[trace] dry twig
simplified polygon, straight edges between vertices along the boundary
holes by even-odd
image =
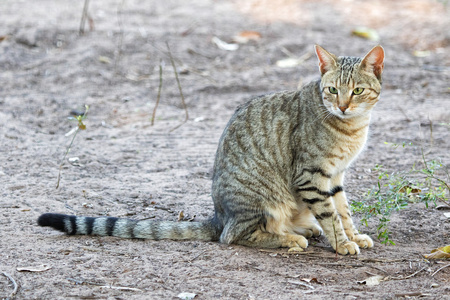
[[[84,34],[85,30],[84,28],[85,26],[86,20],[88,13],[89,0],[85,0],[83,8],[83,11],[81,19],[79,31],[79,35],[80,35]]]
[[[2,274],[6,277],[12,282],[13,286],[13,290],[10,295],[10,298],[13,298],[16,294],[18,290],[18,285],[12,276],[11,276],[7,273],[6,272],[2,272]]]
[[[414,273],[405,277],[393,277],[389,279],[396,280],[402,280],[407,279],[413,277],[419,273],[427,268],[429,266],[425,266]]]
[[[450,266],[450,264],[448,264],[444,266],[435,271],[431,276],[432,277],[440,271],[445,268]]]
[[[166,42],[169,58],[171,62],[175,75],[175,76],[180,94],[182,104],[185,111],[185,118],[184,122],[180,124],[169,131],[171,132],[175,130],[187,122],[189,117],[187,108],[184,97],[179,79],[178,74],[174,60],[169,46],[168,42]]]
[[[159,84],[157,98],[154,109],[153,110],[151,122],[152,127],[154,124],[155,117],[157,108],[159,104],[160,100],[161,93],[163,80],[163,75],[162,77],[163,69],[163,62],[161,59],[159,67]]]
[[[100,283],[90,282],[88,281],[75,279],[71,278],[67,278],[67,280],[74,282],[75,284],[82,285],[92,285],[97,286],[101,288],[106,288],[118,290],[127,291],[133,291],[142,292],[142,290],[137,288],[127,287],[117,286],[98,284]]]

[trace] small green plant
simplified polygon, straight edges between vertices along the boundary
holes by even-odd
[[[368,220],[372,218],[378,218],[377,232],[379,240],[384,244],[395,244],[390,237],[389,225],[391,213],[407,208],[410,203],[417,202],[422,202],[428,207],[430,202],[436,206],[437,201],[441,201],[450,206],[449,202],[450,186],[444,179],[438,177],[437,173],[445,173],[450,182],[450,176],[446,167],[438,160],[427,161],[424,154],[422,153],[423,168],[418,168],[414,165],[409,172],[394,172],[390,173],[378,164],[373,170],[377,175],[378,178],[377,187],[369,190],[364,201],[354,201],[351,205],[353,212],[362,214],[361,222],[367,226]],[[410,143],[403,143],[402,146],[413,145]],[[393,144],[392,147],[398,147],[398,144]]]
[[[57,180],[56,189],[60,188],[59,187],[61,175],[61,170],[68,153],[69,153],[72,146],[79,130],[85,130],[86,126],[83,122],[87,117],[87,113],[89,109],[89,105],[85,105],[85,110],[83,114],[71,117],[69,117],[70,120],[74,120],[77,121],[77,126],[67,133],[66,136],[68,136],[73,135],[72,139],[68,147],[67,148],[59,166],[59,170]]]

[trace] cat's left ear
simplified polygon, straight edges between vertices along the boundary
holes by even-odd
[[[373,72],[377,78],[381,81],[381,76],[384,66],[384,48],[379,45],[373,48],[363,59],[361,63],[361,68],[369,72]]]
[[[319,67],[322,75],[329,71],[330,70],[335,69],[337,66],[337,57],[334,55],[330,53],[320,46],[319,45],[315,45],[315,51],[319,61]]]

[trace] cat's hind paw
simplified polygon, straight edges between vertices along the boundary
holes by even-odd
[[[299,227],[295,229],[295,232],[307,238],[313,237],[318,237],[322,235],[323,233],[323,231],[321,227],[315,224],[309,224],[311,225],[307,228],[303,227]]]
[[[336,250],[339,254],[344,255],[350,254],[351,255],[355,255],[360,253],[359,246],[354,242],[350,241],[346,241],[338,245],[337,249]]]
[[[284,236],[283,235],[284,239],[282,243],[282,247],[293,248],[300,248],[304,249],[307,248],[308,244],[308,243],[307,239],[304,236],[300,235],[288,234]]]
[[[373,245],[373,241],[368,235],[364,234],[355,234],[351,240],[356,243],[359,247],[364,248],[372,248],[374,244]]]

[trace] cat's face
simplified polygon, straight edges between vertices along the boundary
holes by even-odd
[[[378,101],[381,88],[381,74],[383,69],[384,51],[381,46],[374,47],[364,58],[348,57],[338,57],[328,52],[319,46],[316,46],[316,52],[319,59],[319,65],[322,75],[321,86],[323,103],[330,113],[342,119],[348,119],[369,114],[371,110]]]

